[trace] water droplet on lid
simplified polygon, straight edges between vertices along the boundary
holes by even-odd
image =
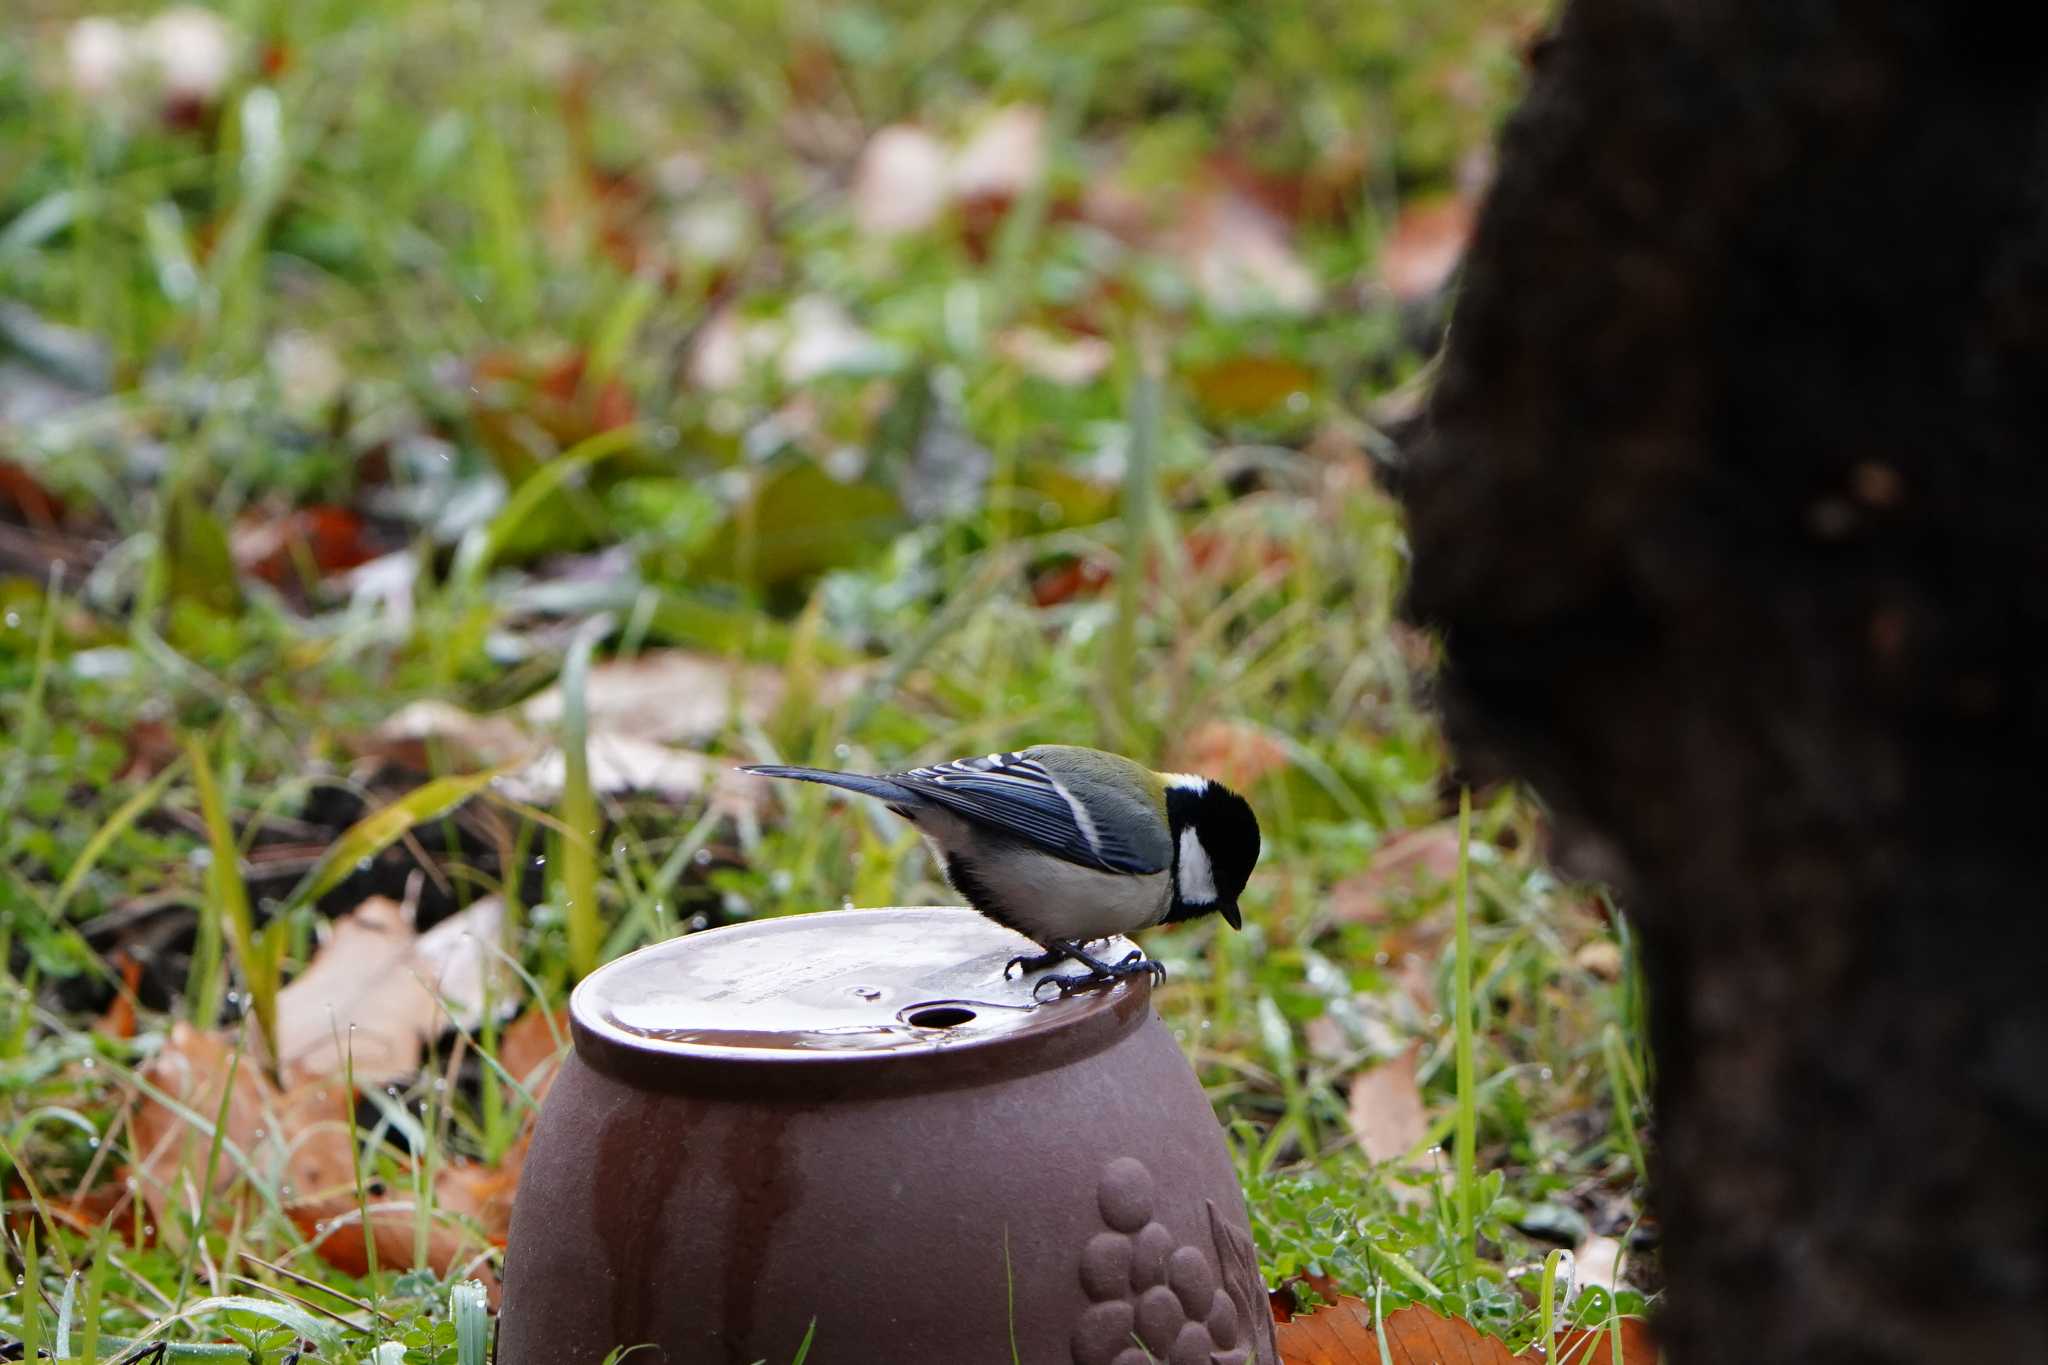
[[[1379,966],[1385,966],[1389,964],[1391,960],[1390,955],[1384,951],[1379,951],[1374,954],[1374,963]]]
[[[843,759],[850,758],[852,751],[851,746],[845,743],[835,744],[833,752],[836,758]]]
[[[694,854],[693,861],[700,866],[707,865],[712,861],[712,853],[707,849],[700,849]]]

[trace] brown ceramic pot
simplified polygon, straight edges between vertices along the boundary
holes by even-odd
[[[575,1052],[546,1101],[513,1213],[497,1359],[501,1365],[598,1365],[614,1348],[644,1345],[633,1365],[787,1365],[815,1322],[807,1365],[1143,1365],[1273,1365],[1273,1334],[1243,1203],[1222,1133],[1185,1058],[1152,1009],[1146,980],[1035,1004],[1029,979],[1005,982],[1004,961],[1033,946],[964,908],[841,911],[746,924],[670,941],[612,963],[582,983],[571,1002]]]

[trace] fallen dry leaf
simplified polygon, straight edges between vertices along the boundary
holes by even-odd
[[[1618,980],[1623,971],[1624,961],[1620,945],[1611,939],[1595,939],[1586,943],[1578,949],[1573,958],[1575,966],[1600,979],[1608,981]]]
[[[1321,294],[1315,277],[1294,251],[1287,223],[1250,197],[1226,186],[1192,196],[1183,208],[1182,225],[1172,242],[1174,252],[1211,308],[1222,314],[1237,315],[1266,311],[1301,314],[1315,307]]]
[[[1348,1296],[1314,1313],[1296,1316],[1275,1327],[1281,1365],[1381,1365],[1382,1358],[1370,1304]],[[1395,1365],[1518,1365],[1518,1359],[1497,1339],[1485,1336],[1468,1323],[1446,1317],[1418,1304],[1387,1313],[1384,1325],[1388,1359]]]
[[[371,1202],[367,1210],[379,1268],[385,1269],[423,1265],[442,1275],[483,1249],[477,1239],[458,1226],[438,1217],[429,1222],[425,1260],[416,1262],[418,1217],[416,1205],[411,1201]],[[369,1270],[368,1241],[363,1234],[364,1212],[351,1197],[288,1207],[286,1211],[320,1258],[345,1273],[361,1277]]]
[[[1411,895],[1450,885],[1455,879],[1458,860],[1458,838],[1455,826],[1439,824],[1397,833],[1379,846],[1365,870],[1336,884],[1329,896],[1330,914],[1342,921],[1372,924],[1386,924],[1390,918],[1388,901],[1398,896]]]
[[[1010,105],[992,112],[969,134],[954,154],[950,170],[951,192],[956,199],[966,200],[979,198],[1013,200],[1035,185],[1045,172],[1045,111],[1030,105]]]
[[[536,1073],[544,1066],[551,1068],[561,1059],[569,1045],[569,1013],[566,1006],[552,1011],[530,1008],[504,1030],[500,1036],[497,1060],[506,1073],[531,1091],[544,1086],[550,1078],[537,1078]]]
[[[697,797],[725,778],[728,766],[684,746],[712,739],[736,721],[757,724],[767,720],[786,695],[786,677],[779,669],[686,650],[664,650],[596,663],[586,680],[587,740],[592,785],[602,795],[647,791],[678,801]],[[547,804],[560,794],[565,764],[553,741],[563,713],[563,696],[558,685],[536,694],[515,711],[480,716],[440,701],[413,702],[392,715],[372,733],[368,747],[415,768],[427,768],[426,742],[433,739],[476,766],[516,766],[499,784],[513,798]],[[825,671],[817,690],[822,705],[847,698],[862,675],[856,668]]]
[[[862,231],[881,237],[919,231],[935,222],[945,209],[949,193],[949,154],[943,143],[928,131],[911,124],[895,124],[878,130],[862,151],[850,196],[855,220]]]
[[[141,1079],[165,1098],[146,1094],[131,1117],[133,1173],[156,1226],[167,1228],[166,1209],[198,1206],[211,1142],[210,1127],[220,1115],[224,1146],[215,1167],[211,1195],[222,1196],[243,1178],[243,1163],[257,1160],[263,1139],[275,1127],[271,1111],[275,1094],[255,1056],[245,1055],[237,1061],[233,1047],[220,1036],[179,1021],[164,1044],[139,1071]],[[204,1126],[188,1121],[187,1114],[202,1120]]]
[[[1421,1042],[1417,1040],[1397,1056],[1356,1074],[1349,1085],[1348,1111],[1352,1130],[1366,1156],[1375,1163],[1399,1159],[1415,1147],[1428,1133],[1428,1118],[1416,1078]]]
[[[1092,382],[1106,372],[1114,358],[1114,347],[1103,338],[1082,334],[1062,335],[1040,328],[1023,326],[1008,330],[997,337],[996,348],[999,354],[1026,373],[1065,387],[1080,387]]]
[[[1214,419],[1232,420],[1256,417],[1293,405],[1305,404],[1316,383],[1315,372],[1296,362],[1276,357],[1244,354],[1195,369],[1188,376],[1188,382],[1203,410]]]
[[[1596,1286],[1613,1294],[1620,1281],[1624,1247],[1620,1241],[1611,1237],[1593,1236],[1575,1251],[1575,1282],[1580,1286]]]
[[[1403,302],[1419,301],[1441,289],[1456,269],[1471,233],[1474,215],[1470,201],[1457,195],[1415,200],[1403,206],[1380,254],[1381,277],[1390,292]]]
[[[370,542],[362,519],[350,509],[329,505],[317,505],[283,512],[254,512],[238,521],[230,537],[231,552],[240,571],[280,588],[297,579],[303,569],[322,576],[354,569],[378,557],[382,549]]]
[[[373,897],[332,924],[329,936],[303,972],[279,994],[277,1030],[280,1070],[287,1078],[301,1081],[351,1072],[360,1087],[407,1081],[418,1072],[426,1045],[448,1027],[450,1006],[463,1027],[473,1028],[480,1022],[488,975],[498,972],[497,959],[489,950],[501,933],[502,906],[495,897],[483,898],[422,936],[415,933],[403,907],[385,897]]]
[[[715,736],[736,718],[759,724],[772,712],[784,693],[782,670],[687,650],[658,650],[623,659],[607,659],[592,665],[585,684],[585,702],[590,732],[626,735],[643,740],[674,743],[700,742]],[[560,686],[552,686],[532,696],[519,710],[524,721],[534,729],[551,730],[559,725],[565,704]]]
[[[436,1202],[442,1208],[471,1219],[489,1241],[502,1246],[508,1234],[512,1206],[539,1113],[539,1107],[555,1079],[568,1046],[569,1015],[566,1007],[549,1012],[531,1008],[502,1033],[496,1058],[505,1072],[523,1085],[536,1103],[528,1113],[520,1133],[495,1166],[473,1161],[453,1161],[436,1175]]]
[[[140,1074],[165,1100],[145,1093],[131,1119],[137,1161],[130,1171],[151,1214],[144,1235],[182,1236],[183,1221],[170,1213],[195,1209],[225,1082],[233,1075],[210,1206],[216,1220],[226,1223],[252,1179],[273,1187],[286,1212],[324,1260],[351,1274],[366,1273],[367,1253],[357,1176],[353,1096],[334,1076],[311,1079],[281,1093],[251,1055],[237,1063],[227,1040],[181,1022]],[[372,1200],[368,1215],[380,1267],[413,1266],[417,1220],[412,1204]],[[425,1265],[444,1275],[483,1249],[477,1238],[439,1214],[429,1227]],[[67,1207],[71,1218],[97,1213],[102,1222],[125,1230],[124,1199]]]
[[[1596,1329],[1576,1329],[1559,1334],[1555,1359],[1563,1365],[1610,1365],[1613,1358],[1610,1329],[1604,1327]],[[1622,1343],[1622,1365],[1660,1365],[1660,1348],[1648,1323],[1638,1318],[1623,1318],[1619,1320]],[[1541,1361],[1540,1353],[1532,1351],[1525,1356],[1531,1362]]]
[[[436,1174],[435,1199],[439,1208],[472,1221],[486,1240],[501,1247],[508,1239],[512,1208],[530,1144],[530,1134],[524,1134],[514,1142],[497,1165],[461,1160],[446,1165]]]

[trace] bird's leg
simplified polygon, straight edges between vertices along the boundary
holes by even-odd
[[[1034,995],[1048,982],[1053,983],[1062,999],[1080,990],[1113,983],[1125,978],[1143,974],[1151,976],[1156,984],[1164,980],[1165,970],[1162,964],[1144,957],[1141,951],[1133,950],[1113,966],[1087,953],[1083,945],[1075,941],[1064,941],[1054,945],[1064,950],[1061,955],[1078,961],[1090,969],[1089,974],[1044,978],[1033,986]]]
[[[1056,946],[1045,952],[1031,955],[1019,955],[1006,962],[1003,975],[1005,980],[1009,980],[1014,969],[1020,969],[1024,975],[1054,966],[1068,959],[1069,954],[1066,948]]]
[[[1109,970],[1106,966],[1087,954],[1083,941],[1068,939],[1046,940],[1047,951],[1039,954],[1014,956],[1005,966],[1004,977],[1008,980],[1013,968],[1021,968],[1025,974],[1045,969],[1070,959],[1082,962],[1098,973]]]

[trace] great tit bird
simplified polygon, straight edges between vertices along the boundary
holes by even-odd
[[[951,885],[980,913],[1042,945],[1044,953],[1013,958],[1005,970],[1037,971],[1070,959],[1088,968],[1088,974],[1049,978],[1061,995],[1142,972],[1163,979],[1164,967],[1135,951],[1112,965],[1087,952],[1089,942],[1151,926],[1219,912],[1233,929],[1242,927],[1238,900],[1261,850],[1257,820],[1243,796],[1198,775],[1155,772],[1127,758],[1080,746],[1040,745],[875,776],[779,765],[750,766],[743,771],[843,788],[880,799],[924,834]]]

